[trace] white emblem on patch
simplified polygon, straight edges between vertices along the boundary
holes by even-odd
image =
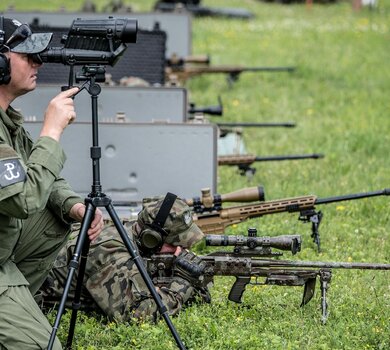
[[[192,220],[191,213],[187,211],[184,215],[184,221],[186,225],[189,225],[190,224]]]
[[[12,22],[15,26],[19,26],[18,27],[22,25],[22,23],[17,20],[13,19],[12,18]]]

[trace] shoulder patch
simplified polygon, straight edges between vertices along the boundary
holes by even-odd
[[[25,181],[26,177],[26,174],[22,165],[18,159],[9,159],[5,160],[0,160],[0,189],[16,183]]]

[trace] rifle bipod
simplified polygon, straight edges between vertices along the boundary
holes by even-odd
[[[300,212],[299,220],[305,222],[311,222],[312,224],[312,230],[311,237],[313,238],[313,242],[317,245],[318,252],[321,252],[320,241],[319,226],[321,222],[323,215],[324,214],[320,211],[316,211],[315,209],[308,209],[310,210],[305,210]]]
[[[239,282],[236,281],[238,288],[242,288],[238,293],[236,288],[232,288],[229,294],[228,299],[234,302],[241,303],[242,292],[244,291],[246,284],[255,285],[267,285],[290,286],[300,286],[304,285],[304,290],[300,307],[304,306],[313,298],[317,279],[319,276],[321,292],[321,318],[322,324],[326,323],[329,314],[327,300],[327,292],[330,286],[332,274],[331,269],[326,268],[322,269],[316,270],[285,271],[281,271],[275,270],[268,274],[264,282],[258,282],[258,276],[256,276],[254,282],[251,281],[251,277],[247,276],[239,279]],[[238,285],[242,282],[240,286]]]
[[[316,282],[317,274],[320,278],[321,298],[321,314],[322,314],[321,318],[322,324],[325,324],[327,320],[329,314],[328,310],[328,306],[326,298],[328,289],[329,289],[332,275],[332,271],[329,269],[320,269],[318,272],[312,271],[313,273],[311,277],[306,280],[304,287],[304,291],[300,307],[302,307],[308,303],[312,298],[314,294]]]

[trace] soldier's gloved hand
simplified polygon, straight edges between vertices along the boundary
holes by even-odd
[[[207,286],[207,280],[205,276],[206,263],[200,258],[196,255],[189,251],[183,250],[176,258],[173,265],[173,275],[178,276],[187,280],[194,286],[199,288]]]

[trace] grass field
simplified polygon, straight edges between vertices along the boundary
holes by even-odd
[[[236,64],[248,66],[297,66],[294,73],[243,73],[233,86],[229,86],[224,75],[194,77],[187,85],[190,92],[190,100],[200,106],[217,104],[217,96],[223,97],[225,121],[257,121],[261,122],[294,121],[298,127],[291,129],[246,129],[244,135],[247,151],[260,155],[324,153],[325,159],[255,164],[257,171],[251,180],[229,167],[219,167],[218,192],[223,193],[247,186],[264,185],[268,200],[310,194],[322,197],[378,190],[390,187],[390,64],[390,1],[379,0],[376,8],[354,12],[349,2],[314,6],[273,4],[252,0],[202,1],[207,6],[244,7],[255,13],[257,17],[251,21],[203,18],[193,19],[193,54],[210,54],[212,64]],[[303,308],[299,307],[302,288],[259,286],[247,288],[242,305],[233,304],[226,299],[234,279],[217,277],[212,293],[213,301],[210,305],[191,306],[172,320],[188,349],[390,349],[390,285],[389,272],[334,270],[328,297],[330,315],[326,326],[320,322],[320,294],[318,288],[312,301]],[[303,237],[303,251],[291,259],[390,263],[390,208],[388,196],[321,206],[324,217],[320,228],[323,250],[319,255],[310,237],[310,226],[297,220],[297,214],[282,214],[263,217],[228,229],[228,234],[245,234],[248,227],[257,227],[259,234],[272,235],[298,233]],[[104,319],[82,315],[77,325],[75,340],[78,349],[176,349],[175,343],[164,322],[136,325],[107,323]],[[56,11],[65,1],[18,1],[16,10],[48,9]],[[128,1],[137,12],[151,10],[153,1]],[[65,315],[59,332],[63,344],[66,338],[68,315]],[[66,8],[71,11],[80,8],[79,1],[66,1]],[[16,2],[2,0],[0,10]],[[101,7],[106,2],[96,1]],[[291,258],[287,252],[285,258]]]

